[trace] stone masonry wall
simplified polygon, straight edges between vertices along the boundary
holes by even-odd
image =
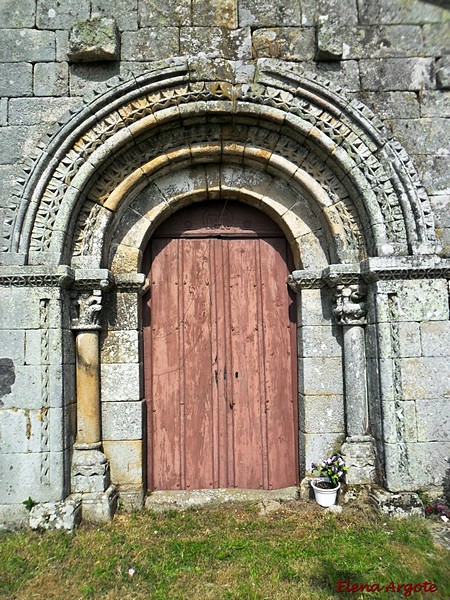
[[[246,70],[255,59],[269,57],[296,63],[300,69],[332,81],[348,99],[361,99],[386,125],[411,158],[428,193],[435,216],[436,234],[442,245],[441,255],[450,258],[450,4],[444,0],[0,0],[0,231],[9,232],[14,224],[1,210],[14,205],[16,187],[27,168],[27,159],[67,113],[81,107],[83,98],[91,96],[117,75],[130,79],[148,70],[155,61],[170,63],[171,57],[182,55],[217,59],[217,70],[229,68],[220,59],[235,61],[238,69]],[[69,455],[74,439],[75,406],[73,333],[61,308],[68,294],[55,280],[47,290],[45,282],[30,288],[15,282],[0,291],[0,504],[20,506],[29,494],[37,501],[58,500],[69,492]],[[381,401],[369,410],[374,434],[384,453],[386,472],[397,474],[387,482],[391,490],[442,484],[442,475],[431,470],[440,453],[448,451],[448,381],[445,377],[450,334],[448,284],[442,279],[374,283],[369,300],[368,354],[370,397]],[[109,303],[101,340],[104,450],[111,461],[111,477],[132,489],[142,480],[142,407],[140,390],[139,333],[136,292],[121,291]],[[323,291],[305,290],[300,307],[299,355],[317,371],[304,370],[299,388],[305,412],[299,415],[307,466],[324,448],[341,442],[345,435],[344,386],[341,376],[341,336],[328,315],[321,315]],[[13,470],[19,467],[37,478],[18,478]],[[8,264],[7,252],[0,247],[0,264]],[[319,399],[325,409],[314,418]],[[335,376],[329,386],[326,378],[333,372]]]
[[[128,77],[146,70],[150,62],[184,54],[205,55],[243,61],[264,57],[279,58],[294,62],[339,84],[349,98],[358,97],[383,119],[411,156],[429,195],[436,215],[436,228],[446,256],[450,255],[450,163],[448,141],[450,70],[450,9],[446,0],[275,0],[170,0],[162,3],[154,0],[1,0],[0,12],[0,208],[10,201],[22,162],[46,132],[68,111],[79,105],[79,98],[117,74]],[[106,17],[108,21],[87,22],[95,15]],[[10,226],[0,218],[1,227]]]

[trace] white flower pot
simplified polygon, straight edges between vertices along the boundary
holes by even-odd
[[[334,505],[336,501],[338,491],[340,487],[340,483],[338,483],[336,487],[331,489],[325,489],[317,487],[316,483],[323,481],[329,482],[329,479],[326,477],[320,477],[322,478],[317,478],[311,481],[311,485],[314,491],[316,501],[320,506],[324,507],[328,507]]]

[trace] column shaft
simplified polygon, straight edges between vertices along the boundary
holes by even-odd
[[[99,333],[96,329],[77,333],[76,340],[76,379],[77,401],[77,444],[97,444],[101,441],[100,428],[100,393],[99,370]]]
[[[347,434],[349,437],[366,435],[368,426],[367,417],[367,395],[365,341],[365,334],[363,325],[343,325],[344,353],[343,351],[345,380],[345,398],[347,429]]]

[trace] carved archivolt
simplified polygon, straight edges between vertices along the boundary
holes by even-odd
[[[247,80],[236,83],[233,63],[229,64],[230,78],[207,80],[186,59],[176,59],[168,66],[156,65],[152,71],[130,82],[115,80],[107,91],[85,100],[86,107],[59,125],[57,132],[38,148],[38,156],[30,160],[17,198],[13,198],[5,218],[3,248],[16,255],[18,263],[42,264],[68,262],[71,254],[88,256],[95,251],[106,253],[104,249],[95,249],[94,231],[99,221],[112,222],[125,209],[130,198],[168,172],[174,173],[188,164],[238,164],[266,171],[292,186],[298,194],[299,202],[294,210],[301,219],[302,210],[300,198],[304,198],[336,246],[334,259],[342,262],[360,260],[367,255],[416,254],[433,252],[435,241],[432,213],[426,194],[406,153],[368,109],[357,101],[348,102],[328,83],[301,73],[292,65],[264,60]],[[340,243],[335,234],[339,229],[342,233]]]

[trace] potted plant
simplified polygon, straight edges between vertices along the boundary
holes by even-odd
[[[348,470],[342,457],[339,453],[335,453],[329,458],[322,461],[318,464],[312,463],[312,468],[313,472],[318,470],[319,476],[312,480],[311,485],[314,491],[316,502],[323,507],[328,507],[333,505],[336,501],[338,491],[340,487],[340,482],[344,480],[345,474]]]

